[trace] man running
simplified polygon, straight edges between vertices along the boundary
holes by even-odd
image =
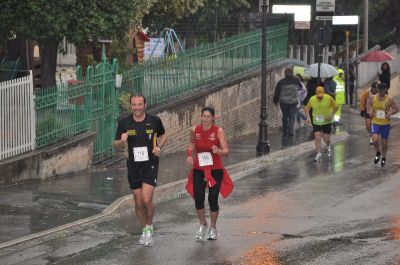
[[[369,134],[369,142],[371,146],[373,144],[371,130],[371,118],[372,118],[368,113],[372,112],[369,110],[370,102],[375,94],[378,92],[378,82],[373,82],[370,88],[366,89],[361,95],[360,104],[360,114],[362,118],[364,116],[366,129]]]
[[[305,113],[307,117],[306,123],[309,124],[311,123],[310,116],[310,109],[312,109],[312,115],[313,119],[312,123],[315,141],[315,145],[317,154],[314,160],[316,161],[320,161],[322,156],[321,153],[321,137],[327,146],[329,158],[332,154],[332,150],[330,144],[330,136],[332,128],[333,117],[338,108],[336,103],[334,99],[330,96],[324,93],[324,89],[321,85],[316,88],[316,95],[312,96],[308,102],[305,108]]]
[[[132,115],[127,116],[120,121],[117,128],[114,144],[115,147],[122,148],[127,143],[129,157],[127,161],[128,175],[128,180],[134,197],[136,214],[143,228],[139,243],[146,246],[151,246],[153,243],[153,226],[152,222],[154,214],[153,194],[157,181],[159,158],[162,148],[166,141],[166,136],[164,127],[160,118],[145,112],[146,106],[146,100],[143,94],[133,94],[130,99],[130,107],[132,111]]]
[[[376,151],[376,155],[374,159],[374,163],[377,164],[379,161],[382,154],[381,166],[384,167],[387,163],[386,157],[388,146],[388,141],[390,130],[390,117],[394,114],[398,112],[398,108],[396,104],[393,99],[386,94],[387,90],[387,85],[384,83],[380,83],[378,86],[379,92],[375,95],[373,97],[369,104],[370,106],[369,108],[372,119],[372,126],[371,130],[373,143]],[[379,141],[379,136],[381,136],[382,148],[382,153],[380,152]]]

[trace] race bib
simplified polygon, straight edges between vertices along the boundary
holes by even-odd
[[[325,120],[323,115],[317,115],[315,119],[316,119],[317,122],[324,122],[324,120]]]
[[[149,160],[148,151],[147,147],[134,147],[133,149],[134,161],[137,162],[147,161]]]
[[[386,118],[386,114],[384,110],[377,110],[376,115],[377,118],[380,119],[384,119]]]
[[[213,161],[212,156],[210,152],[200,152],[202,153],[198,153],[199,166],[206,166],[213,165]]]

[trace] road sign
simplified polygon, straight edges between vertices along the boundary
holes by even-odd
[[[319,13],[319,12],[334,13],[335,11],[335,0],[316,0],[316,12]]]
[[[316,20],[332,20],[332,17],[334,16],[316,16]]]

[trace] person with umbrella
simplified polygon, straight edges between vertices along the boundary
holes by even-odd
[[[296,113],[297,113],[298,95],[298,91],[302,89],[301,83],[298,79],[294,77],[292,68],[286,68],[284,74],[285,72],[285,76],[283,79],[279,80],[275,88],[275,92],[273,101],[276,106],[279,103],[282,113],[282,123],[283,135],[286,136],[286,135],[293,136],[293,131]]]
[[[366,55],[361,58],[361,61],[366,62],[377,62],[375,63],[383,62],[382,66],[381,64],[381,69],[382,73],[380,74],[378,73],[379,80],[387,85],[387,91],[390,87],[390,67],[387,61],[391,61],[395,60],[395,57],[394,57],[389,53],[385,51],[379,50],[375,50],[377,51],[372,51],[370,52]]]
[[[384,83],[380,83],[378,86],[379,92],[375,95],[369,103],[369,114],[372,118],[372,125],[371,130],[373,143],[376,153],[374,160],[374,164],[378,164],[382,155],[381,165],[382,167],[386,166],[387,162],[386,157],[388,146],[388,141],[390,130],[390,117],[394,114],[398,112],[398,108],[396,104],[392,98],[387,95],[387,85]],[[379,139],[381,137],[382,153],[380,152]]]
[[[387,62],[383,62],[381,66],[381,74],[379,74],[379,79],[381,83],[385,83],[387,86],[387,90],[389,90],[390,86],[390,81],[391,77],[390,68],[389,64]]]

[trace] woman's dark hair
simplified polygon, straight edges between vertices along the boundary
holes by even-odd
[[[381,67],[381,71],[389,71],[390,73],[390,66],[387,62],[383,62],[385,63],[382,63]],[[385,65],[387,66],[387,69],[383,69],[384,64]]]
[[[379,90],[383,90],[387,89],[387,85],[384,83],[380,83],[378,86]]]
[[[201,114],[202,114],[206,111],[210,112],[213,118],[215,116],[215,112],[214,108],[210,107],[205,107],[201,110]]]

